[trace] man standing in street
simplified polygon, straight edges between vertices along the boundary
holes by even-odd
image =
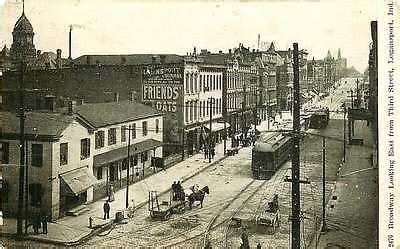
[[[104,203],[103,207],[104,215],[104,220],[107,219],[109,219],[109,215],[110,209],[109,201],[108,200]]]

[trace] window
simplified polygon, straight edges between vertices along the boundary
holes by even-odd
[[[60,165],[64,165],[68,164],[68,143],[61,143],[60,146]]]
[[[108,145],[111,145],[116,144],[116,128],[110,128],[108,131]]]
[[[147,127],[147,121],[143,121],[142,124],[142,130],[143,136],[147,136],[148,132]]]
[[[142,153],[141,154],[141,161],[142,163],[147,161],[148,159],[148,155],[147,151]]]
[[[41,144],[32,144],[32,166],[39,167],[41,167],[43,163],[43,145]]]
[[[184,109],[185,107],[185,121],[188,122],[189,118],[189,107],[188,102],[185,102]]]
[[[81,160],[83,160],[89,157],[90,155],[90,139],[88,138],[84,138],[86,139],[81,139]]]
[[[185,81],[186,93],[190,92],[189,91],[189,74],[186,74],[186,79]]]
[[[96,176],[97,180],[101,180],[103,178],[102,169],[101,167],[100,167],[96,169]]]
[[[43,189],[40,183],[33,183],[29,185],[30,203],[31,206],[36,207],[40,207],[42,202],[43,190]]]
[[[5,142],[1,142],[0,145],[0,164],[8,164],[9,162],[9,143]]]
[[[159,133],[159,119],[156,119],[155,122],[156,126],[155,129],[155,133]]]
[[[133,123],[131,127],[132,131],[131,129],[132,139],[136,139],[136,123]]]
[[[138,165],[138,154],[135,154],[133,158],[135,158],[133,160],[133,164],[134,166]]]
[[[199,78],[199,84],[200,82],[199,86],[199,90],[201,93],[202,89],[202,83],[203,85],[202,79],[202,75],[200,75]]]
[[[126,170],[128,165],[128,161],[126,157],[124,160],[123,158],[122,165],[122,170]]]
[[[104,131],[99,131],[95,133],[95,148],[98,149],[104,147],[104,143],[105,135]]]
[[[126,142],[126,127],[124,124],[121,128],[121,142]]]

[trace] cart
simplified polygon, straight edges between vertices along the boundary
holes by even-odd
[[[169,200],[160,202],[159,204],[158,195],[156,191],[149,191],[149,196],[148,209],[150,213],[150,217],[153,219],[162,220],[168,220],[171,215],[177,213],[181,213],[185,212],[186,200],[182,200],[174,201],[172,199],[172,193],[171,191]]]

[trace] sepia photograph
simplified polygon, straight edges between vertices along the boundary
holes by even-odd
[[[89,0],[0,0],[0,231],[0,248],[340,248],[379,248],[380,218],[378,112],[378,40],[383,24],[378,21],[383,4],[374,0],[356,1],[163,1]],[[395,225],[393,208],[390,217],[385,229]],[[398,11],[393,4],[384,7],[386,12]],[[395,162],[388,166],[394,175]],[[383,197],[392,206],[396,201]]]

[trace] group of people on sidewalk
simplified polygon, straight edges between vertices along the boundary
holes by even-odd
[[[34,229],[34,234],[39,234],[39,229],[42,228],[42,232],[43,234],[47,234],[48,233],[47,224],[49,219],[48,216],[41,214],[35,214],[33,217],[32,221],[33,231]]]
[[[212,147],[210,151],[209,148],[205,147],[204,150],[204,159],[208,159],[209,156],[212,159],[214,159],[215,155],[215,147]]]

